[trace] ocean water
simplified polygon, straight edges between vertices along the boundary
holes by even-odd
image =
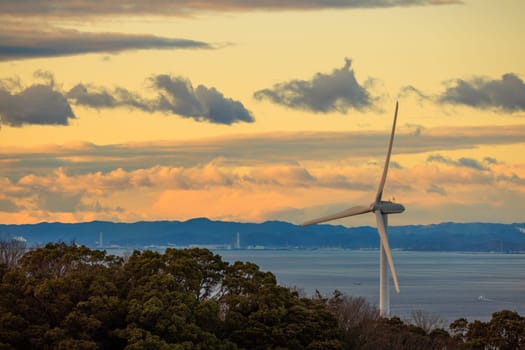
[[[397,295],[390,278],[390,294],[391,314],[408,320],[412,311],[417,310],[438,314],[447,324],[463,316],[469,320],[489,320],[493,312],[508,308],[525,316],[525,254],[430,252],[393,251],[393,257],[398,275],[401,292]],[[349,295],[365,297],[370,303],[377,306],[379,302],[379,251],[343,250],[215,250],[214,253],[221,255],[226,262],[249,261],[256,263],[261,270],[274,272],[279,284],[289,287],[297,287],[312,296],[316,289],[324,295],[330,295],[336,289]]]

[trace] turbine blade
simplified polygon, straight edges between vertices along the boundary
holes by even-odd
[[[386,226],[382,214],[378,209],[375,212],[378,232],[380,237],[381,243],[383,246],[386,254],[394,283],[397,294],[400,292],[397,276],[388,241],[386,230]]]
[[[390,138],[388,150],[386,158],[382,176],[381,179],[378,189],[376,197],[376,202],[382,201],[381,200],[382,196],[384,187],[386,180],[389,165],[390,159],[393,143],[395,131],[398,112],[398,103],[396,100],[396,104],[394,118],[391,135]]]
[[[373,210],[370,206],[357,206],[344,210],[344,211],[329,215],[319,218],[307,221],[302,224],[302,226],[306,226],[338,219],[346,217],[358,215],[370,212]]]

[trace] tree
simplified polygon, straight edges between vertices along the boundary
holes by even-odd
[[[330,299],[319,295],[309,298],[291,289],[280,286],[271,272],[261,271],[256,264],[239,262],[229,264],[206,249],[168,249],[163,253],[148,251],[134,251],[127,260],[73,244],[56,243],[26,252],[15,265],[4,266],[0,281],[0,349],[222,349],[226,350],[249,349],[453,349],[459,346],[466,349],[498,348],[503,350],[524,348],[524,318],[512,311],[504,310],[494,314],[490,322],[455,320],[450,327],[453,338],[443,329],[407,323],[396,317],[380,318],[377,309],[363,299],[348,296],[336,291]]]
[[[450,324],[449,329],[451,330],[453,338],[459,341],[464,342],[466,338],[468,329],[468,323],[467,319],[463,318],[461,318],[454,321]]]
[[[12,268],[16,266],[19,260],[27,250],[27,244],[25,240],[21,238],[12,238],[8,236],[6,237],[0,237],[0,265],[4,265],[8,269]]]
[[[269,272],[261,272],[256,264],[237,262],[226,269],[220,301],[222,308],[221,318],[225,319],[222,334],[240,347],[248,349],[274,349],[278,348],[297,349],[342,349],[341,333],[337,326],[337,321],[325,306],[324,302],[300,297],[296,292],[278,285],[274,275]]]
[[[366,338],[366,330],[375,327],[379,319],[379,310],[373,306],[363,297],[355,297],[346,295],[336,290],[331,298],[327,300],[327,306],[337,319],[339,327],[342,329],[346,345],[351,348],[356,348],[363,344],[369,342]]]
[[[461,342],[463,348],[470,349],[498,349],[502,350],[521,349],[525,349],[525,317],[520,316],[517,312],[508,310],[503,310],[492,314],[492,319],[488,322],[483,322],[476,320],[470,323],[464,318],[459,319],[450,324],[450,328],[455,338]]]
[[[168,249],[165,254],[148,251],[141,252],[135,251],[129,258],[124,267],[127,283],[126,288],[128,292],[126,296],[127,312],[125,317],[126,323],[123,328],[116,329],[114,333],[127,344],[127,348],[138,349],[146,347],[157,348],[175,348],[176,344],[182,348],[234,348],[230,342],[218,338],[215,334],[218,327],[218,304],[212,300],[204,300],[201,291],[213,285],[217,280],[211,277],[216,266],[205,262],[214,261],[221,265],[220,257],[214,258],[209,251],[197,250],[182,250]]]
[[[487,347],[488,343],[488,327],[487,323],[478,320],[469,323],[466,336],[466,342],[467,348],[472,349],[483,349],[483,350]]]
[[[393,349],[411,349],[415,350],[440,349],[454,349],[458,343],[444,329],[436,328],[428,332],[417,325],[406,323],[397,317],[387,318],[379,317],[379,311],[367,302],[364,298],[347,296],[335,290],[333,297],[327,300],[327,304],[331,312],[335,315],[344,334],[345,349],[368,349],[372,350]]]
[[[434,313],[430,313],[422,310],[415,310],[411,312],[411,320],[414,325],[421,328],[429,335],[433,330],[438,329],[442,329],[445,325],[445,321],[441,319],[439,315]]]
[[[508,310],[503,310],[498,312],[493,313],[492,317],[488,325],[488,341],[489,345],[502,350],[521,349],[525,349],[525,317],[522,317],[516,312]]]
[[[11,320],[28,325],[22,329],[18,340],[11,340],[8,342],[17,348],[44,348],[48,347],[67,348],[113,348],[116,340],[107,334],[107,330],[115,327],[123,322],[121,290],[118,284],[121,259],[113,256],[106,256],[105,252],[89,250],[85,247],[58,243],[49,244],[42,248],[33,250],[23,255],[16,267],[11,269],[3,275],[1,287],[3,292],[0,299],[0,311],[10,316]]]
[[[227,263],[222,261],[221,257],[206,249],[198,248],[180,250],[168,248],[164,255],[169,273],[182,278],[178,282],[183,285],[186,291],[192,292],[199,301],[218,297],[218,291],[220,288],[224,275],[226,269]]]

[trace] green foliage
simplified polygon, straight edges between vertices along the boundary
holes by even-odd
[[[20,258],[16,266],[4,267],[0,286],[0,348],[67,349],[341,349],[342,345],[336,320],[323,303],[299,297],[297,293],[277,285],[274,274],[260,271],[256,265],[249,263],[228,264],[206,249],[167,250],[164,254],[148,251],[133,253],[125,263],[121,258],[80,246],[59,243],[32,250]]]
[[[332,297],[326,298],[319,294],[314,298],[301,297],[298,292],[278,285],[273,273],[261,271],[254,263],[227,263],[206,249],[167,249],[164,254],[150,251],[135,251],[127,260],[81,246],[57,243],[27,252],[12,264],[0,264],[0,349],[256,349],[476,349],[495,348],[504,350],[525,348],[525,319],[517,313],[506,310],[494,313],[490,322],[456,320],[450,326],[451,335],[423,313],[418,313],[413,325],[396,318],[380,318],[376,309],[362,298],[353,298],[336,291]]]
[[[470,323],[465,319],[460,319],[453,322],[450,327],[460,340],[462,349],[487,349],[485,348],[505,350],[525,349],[525,317],[520,316],[517,312],[507,310],[503,310],[498,312],[493,313],[491,320],[488,322],[483,322],[476,320]]]

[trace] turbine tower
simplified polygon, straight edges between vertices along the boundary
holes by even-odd
[[[387,234],[388,218],[388,214],[393,214],[402,213],[405,209],[403,205],[389,201],[383,201],[382,198],[383,191],[386,180],[392,149],[396,125],[398,110],[398,102],[396,102],[394,119],[386,159],[382,175],[374,202],[367,206],[356,206],[337,213],[312,220],[306,221],[303,226],[315,224],[352,216],[373,212],[376,218],[377,228],[380,240],[380,300],[379,309],[381,317],[388,317],[390,313],[390,308],[388,282],[388,278],[387,261],[389,266],[397,294],[400,291],[396,272],[389,245]]]

